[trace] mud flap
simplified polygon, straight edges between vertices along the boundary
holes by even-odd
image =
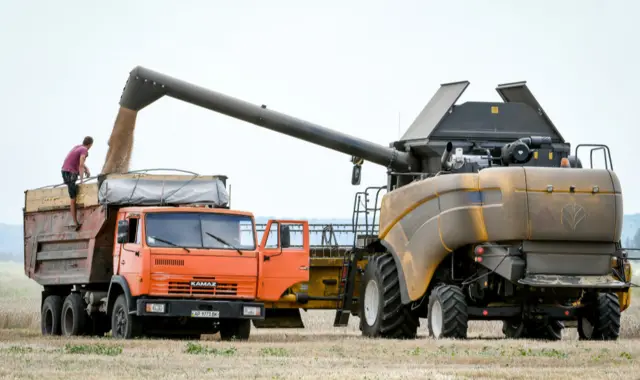
[[[303,328],[305,327],[301,317],[300,309],[296,308],[288,309],[279,309],[265,308],[265,320],[253,320],[254,327],[259,328]]]

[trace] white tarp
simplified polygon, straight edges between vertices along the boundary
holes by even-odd
[[[100,185],[98,196],[100,204],[119,205],[135,205],[146,206],[188,204],[200,204],[211,205],[215,207],[227,207],[229,200],[229,195],[223,182],[218,178],[187,177],[183,179],[158,179],[132,178],[111,178],[107,177]]]

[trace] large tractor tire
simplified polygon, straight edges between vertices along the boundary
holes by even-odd
[[[466,300],[464,295],[459,287],[454,285],[438,285],[432,291],[429,298],[428,311],[428,325],[429,335],[437,339],[446,338],[463,339],[467,339],[468,321],[468,316]]]
[[[79,293],[72,292],[66,297],[62,306],[61,317],[61,325],[62,335],[67,336],[79,336],[85,334],[85,329],[88,317],[83,300]]]
[[[368,262],[362,278],[361,285],[359,306],[360,326],[363,336],[374,338],[413,339],[417,336],[417,331],[419,324],[419,317],[409,309],[410,307],[401,303],[399,276],[393,256],[387,253],[382,255],[372,257]]]
[[[587,314],[578,320],[578,332],[580,340],[617,340],[620,332],[620,323],[621,313],[619,300],[616,294],[602,293],[598,293],[594,298]]]
[[[61,320],[62,298],[57,295],[49,295],[44,300],[41,311],[41,331],[43,336],[54,335],[61,335]]]

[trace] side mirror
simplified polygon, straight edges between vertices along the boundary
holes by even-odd
[[[352,171],[351,184],[355,186],[359,185],[360,184],[361,176],[361,166],[357,165],[354,165]]]
[[[290,229],[288,225],[280,225],[280,229],[281,247],[284,248],[289,248],[290,246]]]
[[[355,186],[359,185],[361,180],[361,168],[364,161],[363,159],[355,156],[352,156],[351,160],[354,165],[352,171],[351,184]]]
[[[119,244],[123,244],[127,242],[128,238],[129,226],[129,222],[126,220],[121,220],[118,222],[117,231],[117,243]]]

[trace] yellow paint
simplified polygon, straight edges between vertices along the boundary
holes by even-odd
[[[549,155],[549,160],[552,160],[553,158],[553,152],[549,152],[548,157]]]
[[[538,151],[534,151],[533,159],[534,158],[536,161],[538,158],[539,153]]]
[[[492,106],[491,109],[491,113],[493,114],[497,114],[499,113],[499,109],[498,106]]]

